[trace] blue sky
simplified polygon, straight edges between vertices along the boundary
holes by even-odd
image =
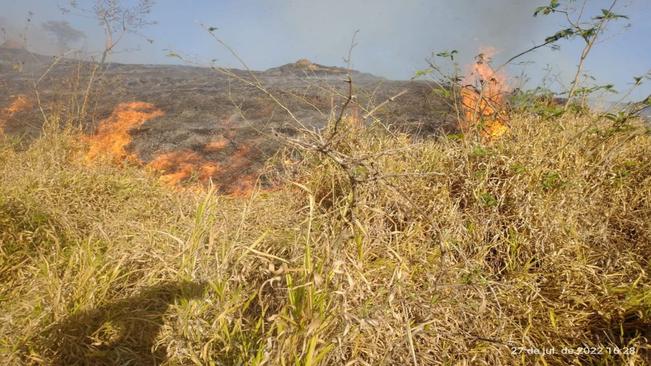
[[[236,61],[207,35],[201,24],[217,27],[216,34],[235,49],[252,68],[264,69],[306,58],[325,65],[342,65],[354,31],[360,30],[353,54],[353,66],[357,69],[394,79],[408,79],[417,70],[425,67],[424,59],[434,51],[456,49],[460,51],[460,63],[469,63],[482,45],[497,48],[496,63],[543,40],[565,25],[561,17],[531,17],[535,7],[546,4],[548,0],[328,0],[158,0],[149,17],[158,23],[142,30],[143,35],[153,40],[153,45],[138,36],[130,36],[121,43],[119,50],[113,57],[114,61],[141,63],[175,63],[179,61],[167,56],[167,48],[204,64],[213,59],[224,66],[237,66]],[[645,74],[651,67],[651,0],[620,0],[616,11],[630,16],[629,20],[613,24],[588,60],[586,72],[596,77],[599,84],[614,83],[618,90],[627,90],[633,76]],[[52,53],[54,42],[43,33],[39,25],[46,20],[65,20],[88,35],[86,41],[76,45],[90,51],[102,47],[102,33],[96,22],[75,14],[62,15],[57,6],[66,4],[66,0],[0,0],[0,23],[12,33],[19,32],[28,11],[35,12],[29,34],[30,47],[37,51]],[[562,42],[559,51],[544,49],[521,59],[525,65],[513,65],[507,70],[512,77],[524,73],[531,77],[530,87],[540,83],[544,75],[554,75],[552,87],[558,88],[570,82],[583,42]],[[610,4],[610,0],[588,0],[586,14],[594,15]],[[651,80],[634,93],[634,98],[642,98],[651,93]],[[78,0],[81,5],[91,4],[93,0]]]

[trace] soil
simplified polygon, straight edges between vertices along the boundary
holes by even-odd
[[[129,130],[131,141],[125,148],[145,165],[166,154],[181,152],[197,154],[202,161],[219,164],[221,173],[216,176],[222,190],[231,191],[241,184],[242,177],[253,177],[283,144],[271,134],[272,130],[291,135],[297,132],[298,125],[283,108],[258,89],[212,68],[171,65],[141,65],[113,63],[106,65],[106,71],[96,77],[97,82],[88,104],[88,115],[79,122],[88,135],[92,135],[103,121],[109,120],[116,108],[123,103],[146,103],[163,112]],[[0,88],[4,91],[0,96],[0,110],[7,110],[18,97],[32,101],[22,110],[0,114],[0,125],[8,135],[19,136],[28,141],[41,133],[46,116],[61,115],[63,119],[74,121],[79,112],[88,78],[95,65],[90,62],[56,58],[34,54],[22,49],[0,47]],[[263,71],[227,70],[246,80],[257,79],[309,129],[319,129],[325,126],[329,118],[340,109],[348,93],[347,69],[320,65],[304,60]],[[440,98],[434,95],[430,85],[422,81],[396,81],[356,71],[350,71],[356,100],[346,112],[362,116],[369,110],[402,91],[407,92],[379,109],[374,116],[393,128],[420,136],[433,134],[450,128],[445,118],[447,108]],[[371,124],[372,117],[363,121]]]

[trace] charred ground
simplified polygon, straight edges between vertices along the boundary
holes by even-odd
[[[198,161],[220,165],[219,173],[209,175],[226,191],[245,189],[240,180],[253,180],[266,161],[282,144],[271,136],[272,129],[293,135],[297,127],[282,108],[257,88],[208,67],[117,64],[107,64],[89,101],[88,116],[79,121],[86,133],[92,135],[101,123],[110,118],[122,103],[146,103],[162,112],[128,130],[131,140],[125,148],[145,165],[173,155],[189,164]],[[6,113],[17,98],[23,99],[19,109],[2,115],[5,134],[21,136],[26,142],[39,135],[46,115],[74,116],[78,112],[93,64],[69,58],[60,59],[34,54],[22,49],[0,48],[0,85],[6,92],[0,95],[0,105]],[[323,128],[331,113],[341,107],[348,91],[345,79],[348,69],[324,66],[305,60],[262,71],[228,70],[245,79],[256,78],[309,128]],[[392,122],[395,127],[421,134],[430,134],[447,127],[443,121],[446,108],[443,102],[431,93],[431,87],[421,81],[395,81],[356,71],[351,71],[356,99],[350,110],[360,115],[405,89],[399,103],[389,103],[376,112],[375,116]],[[181,181],[202,173],[172,171]]]

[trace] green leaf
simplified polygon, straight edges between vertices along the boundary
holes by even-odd
[[[601,9],[603,15],[594,17],[594,19],[599,20],[606,20],[623,18],[625,19],[629,19],[628,16],[613,13],[612,11],[605,9]]]
[[[596,35],[597,29],[598,28],[595,27],[591,28],[583,30],[579,33],[582,38],[584,39],[586,43],[590,42],[590,39]]]
[[[576,34],[574,29],[570,28],[566,28],[545,39],[545,42],[548,43],[555,42],[563,38],[570,38]]]
[[[499,202],[497,198],[489,192],[483,192],[479,194],[479,196],[480,202],[485,206],[490,207],[494,207],[498,206]]]
[[[452,50],[450,51],[446,51],[440,52],[435,55],[438,57],[449,58],[452,60],[454,60],[454,56],[459,52],[456,50]]]
[[[551,0],[549,5],[547,6],[543,6],[536,8],[535,12],[534,13],[534,17],[535,17],[542,13],[544,15],[548,15],[556,11],[556,7],[557,9],[560,5],[559,0]]]
[[[443,88],[437,88],[439,89],[434,89],[432,90],[432,94],[437,96],[445,98],[449,98],[451,97],[451,93],[450,90]]]
[[[553,171],[549,171],[542,175],[541,183],[543,190],[548,191],[560,188],[564,183],[559,173]]]

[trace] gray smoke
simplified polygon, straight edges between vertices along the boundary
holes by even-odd
[[[235,47],[253,67],[263,69],[304,58],[323,64],[342,66],[353,32],[360,30],[357,40],[358,44],[353,53],[353,67],[392,78],[409,78],[417,69],[426,67],[425,59],[433,52],[456,49],[460,52],[459,63],[468,64],[483,45],[497,48],[499,58],[506,58],[548,36],[539,19],[532,18],[533,9],[549,0],[399,0],[330,0],[326,1],[306,0],[284,0],[271,3],[242,0],[240,7],[252,15],[224,25],[224,19],[215,21],[220,28],[220,36],[228,43]],[[85,44],[91,49],[102,48],[103,34],[94,23],[75,16],[70,17],[71,24],[60,18],[60,9],[50,3],[45,4],[40,0],[23,0],[38,9],[37,18],[43,26],[33,28],[27,37],[29,48],[37,52],[54,53],[80,41],[85,34]],[[129,35],[119,48],[139,49],[138,52],[116,52],[113,59],[117,61],[154,63],[170,61],[158,47],[145,44],[140,38]],[[177,23],[162,23],[147,28],[147,33],[152,34],[158,43],[167,41],[155,38],[172,28],[195,39],[204,35],[196,32],[196,20],[212,24],[216,15],[197,13],[195,19],[185,18]],[[24,22],[18,17],[9,21],[15,30],[22,30]],[[183,50],[184,44],[168,43],[165,47]],[[156,10],[165,8],[162,2],[154,10],[151,20],[158,20]],[[190,51],[209,58],[198,47]],[[205,50],[213,47],[212,40],[207,38]],[[266,14],[261,16],[261,7]]]
[[[56,21],[52,20],[41,23],[42,28],[51,36],[56,39],[57,45],[59,52],[65,51],[67,49],[72,45],[80,41],[85,37],[84,33],[72,27],[68,21]]]
[[[221,66],[242,67],[225,49],[215,47],[214,41],[197,24],[219,27],[217,35],[236,50],[248,65],[256,69],[266,69],[304,58],[325,65],[346,66],[344,61],[353,33],[360,29],[352,56],[352,68],[395,79],[411,78],[416,71],[427,67],[426,58],[434,52],[457,49],[456,61],[461,65],[469,65],[482,48],[492,48],[497,52],[492,64],[499,65],[513,56],[537,44],[567,25],[562,16],[532,17],[535,7],[549,4],[549,0],[278,0],[271,1],[239,0],[215,2],[200,1],[196,6],[182,6],[181,2],[157,1],[148,20],[159,22],[144,29],[143,35],[156,41],[150,45],[141,35],[127,34],[111,57],[111,61],[131,63],[174,63],[179,61],[166,56],[169,49],[199,62],[217,59]],[[0,13],[6,18],[0,25],[6,29],[6,34],[0,34],[0,39],[22,42],[30,51],[46,54],[54,54],[79,41],[82,54],[95,56],[103,50],[104,34],[94,18],[75,12],[62,14],[57,4],[71,1],[21,0],[0,0]],[[631,73],[643,74],[648,66],[641,70],[646,54],[631,45],[645,45],[649,32],[647,17],[651,8],[650,0],[620,0],[617,10],[629,16],[635,33],[626,31],[613,23],[591,57],[585,70],[596,76],[604,75],[611,81],[629,82]],[[545,77],[553,85],[570,83],[582,47],[581,40],[569,41],[563,40],[560,52],[544,47],[519,59],[505,70],[511,76],[526,74],[535,86]],[[597,14],[613,0],[591,0],[586,3],[585,19]],[[611,63],[634,63],[636,68],[613,68]],[[133,4],[138,0],[109,0],[116,3]],[[78,0],[81,5],[89,6],[97,0]],[[566,4],[580,5],[584,1],[562,0]],[[32,22],[28,21],[30,8],[36,11]],[[545,68],[553,70],[549,76]],[[636,5],[627,9],[628,3]],[[81,40],[79,32],[86,35]]]
[[[498,52],[497,63],[543,40],[550,32],[544,19],[532,17],[535,7],[549,1],[543,0],[470,0],[460,1],[438,0],[355,0],[303,1],[289,0],[276,3],[271,15],[275,19],[281,19],[284,24],[280,29],[288,33],[287,43],[305,50],[307,58],[314,58],[325,63],[340,63],[347,50],[353,32],[359,28],[358,46],[352,54],[355,67],[376,73],[396,77],[409,77],[416,68],[426,66],[424,60],[431,52],[456,49],[459,53],[461,63],[469,63],[482,47],[494,47]]]
[[[7,22],[5,17],[0,16],[0,43],[1,43],[7,40],[8,35],[7,34],[6,26]]]

